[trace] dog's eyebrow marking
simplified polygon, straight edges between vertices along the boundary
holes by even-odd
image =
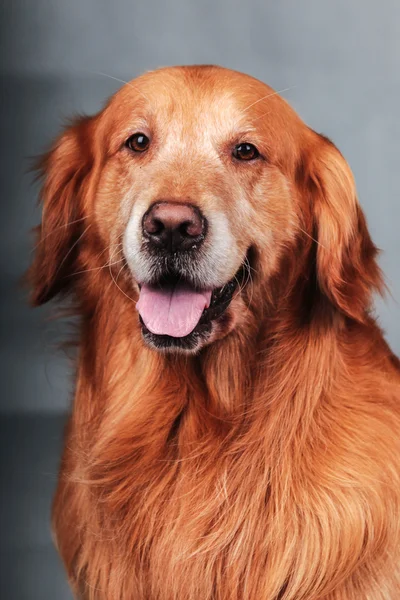
[[[118,78],[115,77],[105,73],[96,71],[94,71],[91,73],[104,76],[119,82],[125,84],[139,92],[148,102],[149,100],[145,94],[139,89],[131,83],[122,79]]]
[[[292,86],[287,88],[276,91],[258,99],[243,110],[242,112],[245,112],[258,103],[262,101],[271,97],[296,88],[298,86]]]

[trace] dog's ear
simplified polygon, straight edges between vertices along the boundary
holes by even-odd
[[[71,275],[75,266],[79,244],[88,226],[84,208],[84,201],[93,160],[91,149],[91,118],[85,117],[77,120],[62,134],[48,153],[42,157],[37,169],[43,182],[40,198],[42,205],[42,223],[37,229],[37,238],[33,263],[28,271],[27,278],[32,290],[31,299],[33,305],[41,305],[59,294],[64,294],[69,291],[71,284]]]
[[[313,225],[313,236],[317,241],[316,256],[317,281],[322,292],[341,312],[358,321],[364,321],[371,303],[372,291],[383,291],[383,282],[381,273],[376,261],[377,249],[371,239],[364,215],[358,202],[354,179],[349,166],[337,148],[326,137],[313,133],[313,143],[307,151],[305,162],[307,175],[306,180],[306,187]]]

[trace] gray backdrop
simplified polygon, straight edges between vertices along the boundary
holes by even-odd
[[[400,277],[399,273],[400,181],[400,0],[239,0],[122,0],[9,0],[2,3],[2,20],[0,70],[2,77],[0,240],[1,323],[0,348],[2,478],[5,492],[2,502],[2,585],[8,599],[69,598],[61,570],[51,547],[47,522],[50,496],[54,485],[63,416],[69,402],[72,370],[64,355],[55,349],[63,334],[63,326],[55,323],[44,325],[47,309],[32,311],[26,307],[24,295],[15,284],[30,261],[31,241],[28,230],[40,220],[35,204],[37,189],[28,173],[29,158],[45,150],[67,116],[76,112],[94,113],[121,84],[113,78],[129,80],[145,70],[170,64],[216,63],[252,74],[278,89],[291,88],[283,94],[311,127],[329,136],[346,156],[355,174],[360,197],[375,242],[383,250],[381,261],[393,297],[377,302],[377,311],[392,348],[400,354]]]

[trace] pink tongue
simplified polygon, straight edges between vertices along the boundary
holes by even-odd
[[[191,333],[199,322],[204,309],[209,307],[211,299],[211,291],[196,291],[185,284],[179,284],[170,288],[161,289],[147,285],[142,286],[136,307],[145,325],[150,332],[160,335],[168,335],[172,337],[183,337]]]

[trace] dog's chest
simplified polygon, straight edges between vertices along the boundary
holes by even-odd
[[[315,471],[318,461],[309,466],[288,447],[278,464],[273,462],[264,443],[228,447],[205,440],[192,440],[179,448],[175,440],[159,450],[147,444],[126,460],[114,480],[110,478],[107,490],[103,489],[100,507],[104,517],[115,533],[114,520],[120,518],[122,524],[118,534],[118,548],[130,573],[131,585],[142,591],[140,597],[171,599],[180,598],[258,598],[259,590],[265,590],[265,598],[277,598],[293,571],[301,571],[312,554],[313,560],[308,569],[310,579],[330,551],[330,561],[354,561],[363,545],[368,517],[361,486],[340,486],[338,471],[322,478]],[[353,540],[353,555],[343,556],[340,539],[351,534]],[[226,591],[226,595],[214,596],[214,586]],[[330,476],[336,485],[330,486]]]

